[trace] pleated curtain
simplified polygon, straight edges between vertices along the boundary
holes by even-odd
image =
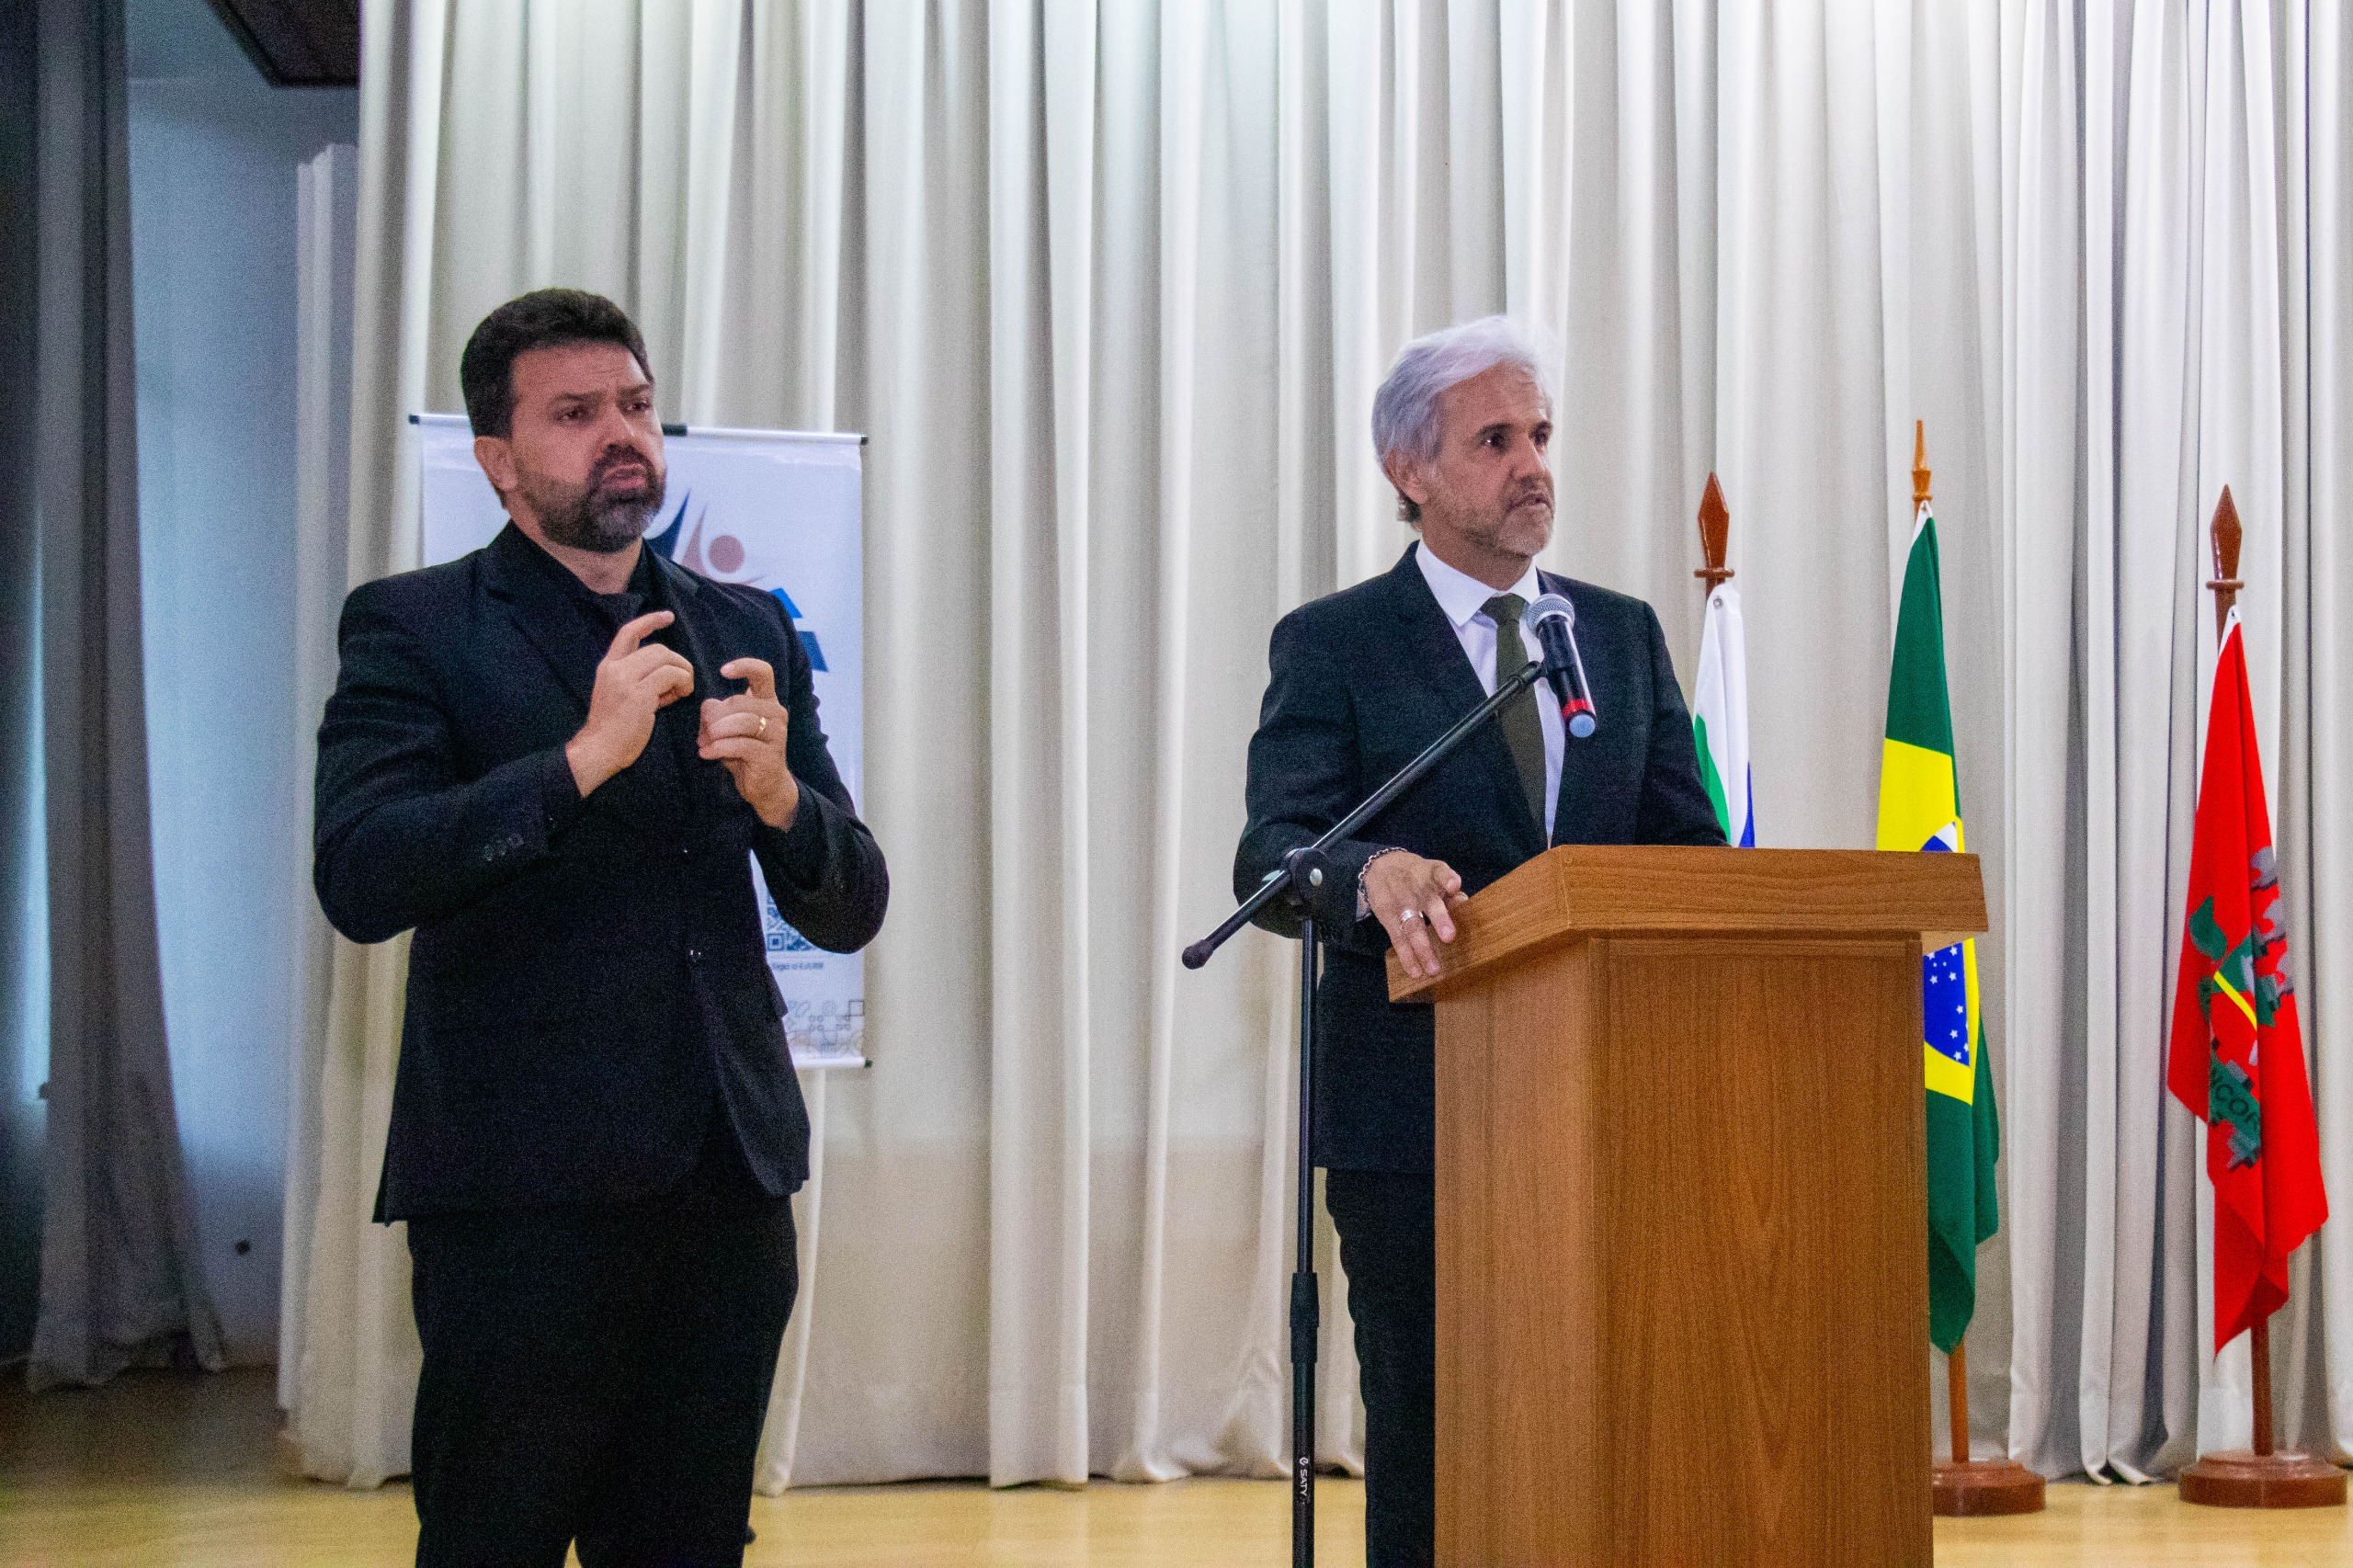
[[[34,290],[30,363],[10,364],[29,393],[28,464],[11,474],[0,527],[32,542],[45,869],[28,904],[46,915],[46,974],[15,971],[0,1013],[47,1011],[39,1306],[26,1370],[31,1388],[102,1384],[128,1366],[183,1363],[217,1370],[225,1361],[221,1323],[206,1283],[175,1107],[158,954],[144,696],[124,20],[120,7],[42,0],[12,17],[6,38],[12,197],[6,261]]]
[[[368,8],[351,415],[350,580],[416,564],[419,538],[405,414],[458,407],[457,351],[482,313],[523,289],[561,281],[612,294],[643,326],[667,419],[863,431],[867,447],[867,815],[893,863],[894,910],[869,960],[870,1071],[809,1079],[822,1166],[801,1199],[804,1291],[781,1358],[760,1486],[973,1473],[1002,1483],[1280,1471],[1293,955],[1255,934],[1193,975],[1176,953],[1222,913],[1270,625],[1289,606],[1387,568],[1408,540],[1369,449],[1370,393],[1407,336],[1472,314],[1509,310],[1560,341],[1557,568],[1652,599],[1688,680],[1701,612],[1692,514],[1708,472],[1722,474],[1747,616],[1759,840],[1823,847],[1871,842],[1893,606],[1909,534],[1913,420],[1926,419],[1941,532],[1962,799],[1993,900],[1985,993],[2007,1136],[2003,1234],[1984,1252],[1971,1365],[1977,1434],[2052,1474],[2150,1475],[2246,1426],[2244,1359],[2207,1356],[2196,1136],[2163,1095],[2161,1055],[2211,633],[2201,528],[2223,482],[2248,522],[2246,614],[2330,1176],[2353,1153],[2353,1015],[2327,998],[2353,978],[2353,878],[2345,851],[2348,653],[2330,615],[2353,584],[2332,519],[2347,494],[2348,39],[2334,6],[2169,0],[1991,4],[952,0],[595,0],[488,6],[415,0]],[[404,957],[400,943],[336,951],[318,1042],[320,1121],[294,1427],[310,1470],[365,1485],[402,1471],[415,1359],[401,1236],[366,1224],[396,1045]],[[2289,1434],[2326,1449],[2352,1418],[2353,1288],[2334,1230],[2299,1261],[2298,1293],[2277,1335]],[[1324,1235],[1324,1451],[1353,1466],[1361,1449],[1336,1259]]]

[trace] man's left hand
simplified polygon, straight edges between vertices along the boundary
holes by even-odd
[[[773,668],[764,660],[745,656],[724,665],[720,672],[726,679],[746,681],[747,691],[722,700],[706,699],[701,706],[698,752],[702,759],[719,761],[727,768],[740,794],[765,824],[780,830],[790,828],[797,814],[801,790],[787,764],[786,743],[790,716],[777,699]]]

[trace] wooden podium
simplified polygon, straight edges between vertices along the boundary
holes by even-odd
[[[1440,977],[1408,983],[1392,957],[1391,994],[1437,1000],[1438,1562],[1477,1568],[1523,1564],[1926,1564],[1932,1560],[1921,953],[1985,928],[1981,871],[1972,855],[1596,846],[1558,848],[1518,869],[1462,907]]]

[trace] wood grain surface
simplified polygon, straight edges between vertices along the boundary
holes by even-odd
[[[1927,1563],[1931,1551],[1924,1166],[1917,949],[1900,937],[1688,939],[1610,936],[1540,952],[1441,1002],[1438,1025],[1439,1536],[1441,1562]]]
[[[1639,848],[1553,850],[1472,900],[1436,999],[1439,1558],[1447,1563],[1927,1563],[1931,1555],[1920,964],[1923,932],[1982,928],[1984,906],[1976,860],[1966,856]]]
[[[1547,948],[1602,934],[1904,935],[1932,949],[1987,929],[1979,859],[1968,854],[1582,846],[1552,848],[1489,886],[1457,913],[1458,937],[1440,949],[1441,971],[1436,978],[1409,979],[1392,954],[1387,973],[1392,1001],[1442,997],[1495,967]]]

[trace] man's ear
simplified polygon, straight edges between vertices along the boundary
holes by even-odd
[[[494,490],[503,496],[515,487],[516,470],[509,439],[498,437],[478,436],[473,440],[473,452]]]
[[[1429,497],[1429,488],[1422,472],[1422,465],[1404,452],[1392,452],[1382,460],[1382,470],[1393,488],[1417,507],[1426,506]]]

